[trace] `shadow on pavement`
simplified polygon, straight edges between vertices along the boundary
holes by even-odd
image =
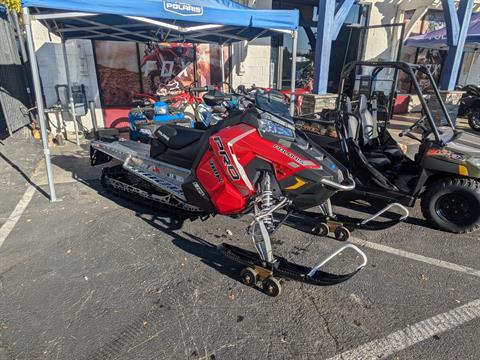
[[[353,194],[342,193],[335,196],[332,202],[334,206],[345,208],[360,213],[360,218],[357,220],[362,220],[369,215],[373,215],[385,207],[389,203],[376,200],[372,202],[366,198]],[[429,224],[425,219],[412,216],[411,212],[410,208],[410,216],[403,222],[410,224],[424,227],[432,229],[436,229]],[[397,212],[387,212],[381,217],[391,220],[398,218]]]
[[[8,164],[16,171],[32,186],[39,192],[48,199],[51,197],[42,189],[35,183],[31,180],[30,176],[27,174],[17,165],[1,152],[0,153],[0,158],[2,159]]]
[[[376,200],[374,202],[358,195],[353,193],[339,193],[332,198],[332,204],[334,208],[334,212],[338,217],[340,222],[361,223],[364,219],[368,218],[382,210],[389,203]],[[320,219],[315,217],[315,213],[310,213],[314,216],[291,215],[284,224],[302,232],[310,233],[315,226],[319,223]],[[438,230],[429,224],[425,219],[415,217],[411,215],[403,222],[408,224],[415,225],[431,229]],[[399,213],[392,211],[388,211],[380,217],[378,221],[372,221],[372,224],[381,225],[382,221],[393,221],[399,218]]]
[[[226,258],[217,251],[216,245],[192,234],[183,232],[183,236],[176,231],[182,229],[184,222],[190,219],[191,215],[167,211],[169,209],[162,209],[157,206],[150,206],[147,202],[143,202],[133,199],[126,195],[120,195],[109,191],[102,186],[100,180],[92,180],[85,176],[88,172],[81,165],[90,167],[87,157],[80,158],[76,156],[60,155],[54,158],[55,164],[72,173],[72,175],[76,180],[92,189],[102,196],[116,203],[120,206],[129,209],[134,212],[136,216],[159,231],[172,237],[172,243],[179,248],[188,253],[200,258],[202,262],[223,274],[239,282],[238,269],[232,261]]]

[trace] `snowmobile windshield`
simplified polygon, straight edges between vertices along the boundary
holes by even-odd
[[[262,111],[259,121],[259,130],[262,135],[267,135],[286,139],[292,141],[295,139],[295,129],[293,119],[289,112],[282,93],[274,92],[265,92],[263,93],[257,92],[255,96],[255,101],[256,107]]]
[[[278,117],[290,124],[294,125],[293,119],[285,102],[284,96],[282,93],[275,91],[271,91],[267,92],[257,92],[255,95],[255,100],[256,106],[260,109]]]

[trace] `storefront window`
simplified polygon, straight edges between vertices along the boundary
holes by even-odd
[[[303,87],[310,86],[313,74],[313,70],[314,54],[313,49],[315,45],[311,46],[312,36],[315,42],[316,31],[316,27],[300,27],[298,33],[297,62],[296,87]],[[290,87],[291,79],[292,49],[292,39],[290,35],[283,35],[283,57],[284,61],[283,62],[282,81],[283,87]]]
[[[221,83],[221,59],[220,46],[207,44],[171,43],[153,43],[139,44],[131,42],[101,41],[95,41],[94,46],[101,99],[104,107],[130,107],[136,94],[144,93],[162,96],[175,94],[182,91],[182,88],[190,86],[196,79],[199,86]],[[228,65],[228,47],[224,47],[224,61]],[[229,75],[229,67],[225,65],[225,76]],[[194,69],[196,59],[196,74]]]

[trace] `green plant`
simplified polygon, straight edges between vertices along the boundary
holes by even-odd
[[[19,0],[0,0],[0,5],[4,5],[5,6],[10,10],[18,12],[22,11],[21,10],[21,1]]]

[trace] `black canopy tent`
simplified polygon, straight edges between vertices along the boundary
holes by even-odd
[[[42,93],[31,24],[31,20],[40,20],[51,32],[60,36],[62,40],[67,78],[70,106],[70,110],[75,119],[75,110],[65,49],[65,39],[88,39],[143,42],[188,42],[226,44],[238,41],[248,41],[278,33],[285,33],[291,35],[293,44],[292,65],[292,90],[291,108],[293,112],[294,100],[297,45],[297,32],[299,17],[298,10],[255,10],[229,0],[185,0],[181,2],[161,0],[101,0],[93,2],[88,0],[23,0],[23,14],[27,37],[27,42],[42,138],[51,201],[56,201],[56,196],[47,135]]]

